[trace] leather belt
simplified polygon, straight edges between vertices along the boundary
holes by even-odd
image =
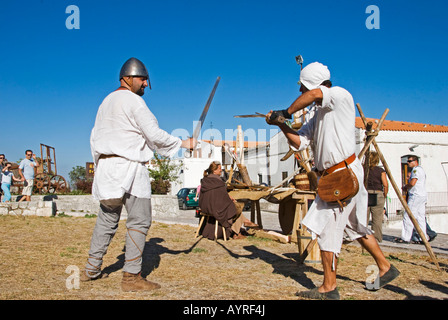
[[[348,165],[352,163],[356,158],[356,155],[354,154],[350,156],[350,157],[343,161],[327,169],[322,171],[318,171],[318,174],[321,175],[325,172],[328,174],[330,174],[339,169],[346,167],[346,163]]]
[[[116,157],[120,157],[120,156],[113,154],[109,155],[101,154],[99,158],[100,159],[104,159]]]

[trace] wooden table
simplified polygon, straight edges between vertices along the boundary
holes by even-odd
[[[311,234],[305,228],[301,228],[301,223],[303,219],[308,211],[310,203],[315,200],[316,192],[291,188],[281,190],[273,194],[269,190],[263,191],[258,191],[247,189],[235,189],[229,192],[229,195],[236,200],[247,200],[251,201],[251,221],[258,224],[262,229],[262,220],[260,206],[259,202],[261,198],[270,202],[279,204],[279,221],[284,235],[291,234],[291,241],[297,243],[300,256],[300,263],[320,263],[320,252],[318,246],[315,245],[315,241],[311,241]],[[309,253],[309,260],[306,259]]]
[[[235,189],[229,192],[229,196],[236,200],[247,200],[251,201],[251,216],[250,220],[255,223],[261,228],[263,228],[262,224],[262,220],[260,207],[259,200],[270,195],[270,191],[266,190],[267,191],[261,191],[246,189]],[[254,220],[256,215],[256,221]]]
[[[306,191],[298,190],[291,196],[296,202],[295,212],[294,217],[294,221],[292,230],[291,241],[298,242],[297,238],[300,231],[300,224],[308,211],[309,207],[309,202],[315,200],[316,193],[311,191]]]
[[[263,191],[259,191],[247,189],[235,189],[229,192],[229,195],[236,200],[247,200],[251,201],[251,221],[258,224],[263,229],[259,199],[264,199],[272,203],[279,203],[279,219],[282,229],[285,234],[292,232],[294,241],[297,241],[296,231],[298,230],[300,223],[308,210],[308,200],[315,200],[315,192],[309,191],[304,191],[292,188],[288,188],[272,193],[268,190]]]

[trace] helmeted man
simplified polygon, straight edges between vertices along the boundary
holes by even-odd
[[[100,278],[104,276],[101,270],[102,260],[117,229],[123,204],[128,214],[126,225],[126,244],[125,261],[123,269],[122,290],[127,291],[135,291],[156,289],[160,286],[141,277],[142,256],[148,230],[151,224],[151,190],[149,174],[145,164],[152,158],[154,150],[161,155],[169,157],[174,155],[180,148],[193,148],[197,140],[192,139],[182,140],[171,135],[159,128],[157,120],[141,97],[147,87],[151,88],[148,71],[143,63],[135,58],[131,58],[122,65],[119,77],[121,86],[105,98],[99,108],[90,139],[91,150],[96,169],[92,189],[93,197],[101,202],[96,224],[93,232],[86,269],[81,279],[86,281]]]
[[[283,132],[292,148],[296,150],[302,150],[306,148],[313,142],[314,165],[321,174],[324,170],[341,170],[337,168],[346,161],[358,180],[359,190],[355,196],[346,202],[344,207],[337,203],[325,202],[318,195],[301,223],[312,233],[313,238],[317,237],[321,253],[324,272],[324,280],[321,286],[310,291],[298,292],[298,296],[315,299],[339,299],[339,295],[336,285],[336,272],[337,260],[343,241],[344,233],[353,240],[358,240],[374,258],[379,268],[379,287],[383,286],[400,274],[385,258],[370,230],[365,225],[367,218],[367,193],[363,183],[363,170],[362,165],[355,154],[355,110],[353,98],[348,91],[340,87],[333,87],[330,78],[330,72],[326,66],[318,62],[314,62],[305,67],[301,72],[299,85],[302,93],[287,110],[271,111],[266,115],[266,121],[270,124],[276,124]],[[278,123],[276,120],[279,115],[290,119],[292,114],[314,103],[316,108],[314,116],[297,132],[284,123]]]

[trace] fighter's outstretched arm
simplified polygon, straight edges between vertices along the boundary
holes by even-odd
[[[298,149],[300,146],[301,142],[300,137],[297,132],[290,127],[286,124],[284,123],[275,123],[282,131],[286,137],[289,141],[289,142],[293,147]],[[275,124],[270,121],[271,114],[274,112],[271,110],[266,116],[266,122],[269,124]]]
[[[278,125],[276,119],[281,116],[287,119],[292,119],[292,114],[300,110],[305,108],[315,102],[320,104],[323,98],[323,94],[320,88],[319,88],[308,91],[305,92],[301,95],[291,104],[289,108],[283,110],[279,110],[271,112],[269,120],[267,120],[268,124],[273,124]]]

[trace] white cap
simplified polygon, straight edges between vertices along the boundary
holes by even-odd
[[[304,85],[308,90],[312,90],[318,88],[324,80],[330,80],[330,72],[328,67],[318,62],[311,63],[301,70],[300,77],[299,85]]]

